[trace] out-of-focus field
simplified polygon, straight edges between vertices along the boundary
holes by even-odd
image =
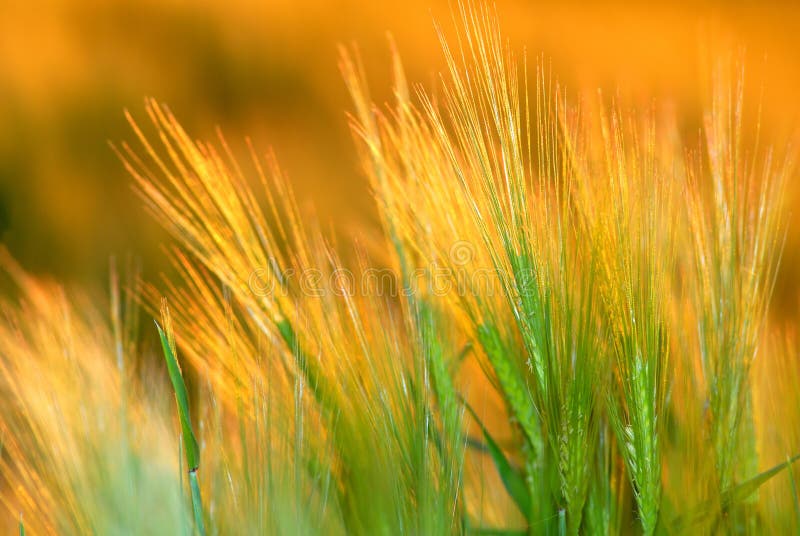
[[[143,260],[146,278],[164,268],[162,247],[167,241],[130,189],[130,180],[106,142],[133,138],[122,113],[125,108],[144,120],[143,98],[150,95],[166,103],[196,137],[211,137],[218,124],[233,146],[242,147],[246,135],[260,148],[272,147],[294,184],[301,205],[314,205],[321,220],[345,235],[377,224],[365,180],[360,175],[345,114],[350,105],[337,68],[337,44],[358,43],[376,97],[388,100],[389,58],[386,34],[392,32],[412,80],[434,85],[443,63],[432,20],[450,27],[450,7],[446,1],[410,0],[404,2],[253,0],[122,0],[13,0],[0,3],[0,237],[27,269],[90,285],[105,284],[109,255],[131,253]],[[767,139],[786,140],[797,123],[800,82],[800,3],[653,4],[497,1],[504,32],[518,51],[526,45],[530,62],[541,53],[562,82],[575,90],[602,87],[646,106],[653,99],[670,102],[684,113],[686,132],[700,127],[695,120],[706,85],[707,59],[718,52],[743,47],[751,105],[756,105],[763,85],[763,124]],[[796,310],[798,291],[793,281],[800,258],[800,236],[790,227],[777,299],[784,310]]]

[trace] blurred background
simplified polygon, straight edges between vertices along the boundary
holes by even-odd
[[[192,136],[209,139],[218,125],[233,146],[242,147],[246,135],[261,149],[272,147],[293,183],[301,206],[314,206],[321,220],[343,233],[378,225],[367,186],[359,171],[345,113],[350,106],[337,66],[339,44],[358,44],[376,100],[388,100],[390,79],[387,31],[394,36],[411,80],[431,85],[443,65],[433,21],[448,29],[455,0],[408,0],[401,2],[342,0],[7,0],[0,2],[0,239],[27,269],[77,284],[107,285],[109,255],[133,255],[142,260],[145,277],[152,280],[165,267],[162,245],[168,240],[131,190],[131,181],[107,143],[133,139],[122,110],[146,123],[142,99],[148,95],[168,104]],[[576,89],[604,88],[648,103],[651,98],[668,101],[696,123],[707,72],[703,59],[709,48],[744,48],[750,93],[757,97],[763,86],[763,123],[769,139],[786,140],[798,122],[800,79],[800,3],[732,2],[707,3],[549,2],[497,0],[501,24],[513,47],[531,56],[544,55],[561,81]],[[794,276],[800,263],[800,239],[791,227],[778,296],[780,307],[796,308],[798,293]]]

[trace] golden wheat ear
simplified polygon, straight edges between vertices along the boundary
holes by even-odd
[[[24,272],[5,252],[0,252],[2,268],[16,287],[13,298],[0,298],[3,320],[0,325],[0,436],[3,446],[0,456],[0,475],[8,486],[3,488],[2,504],[13,517],[24,514],[24,529],[31,533],[64,533],[113,532],[122,529],[139,531],[182,530],[184,513],[168,424],[159,416],[164,400],[158,383],[151,383],[145,391],[138,377],[119,366],[119,341],[106,310],[97,308],[89,296],[38,279]],[[153,511],[150,516],[141,517],[140,511]]]

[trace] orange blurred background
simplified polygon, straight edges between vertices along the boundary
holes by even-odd
[[[168,240],[130,189],[131,182],[107,142],[133,139],[122,112],[127,109],[144,122],[143,98],[150,95],[168,104],[190,133],[199,138],[211,138],[218,124],[234,147],[250,136],[258,148],[272,147],[292,181],[301,205],[314,205],[320,218],[343,233],[377,226],[367,185],[360,173],[345,114],[350,104],[337,68],[338,44],[358,43],[376,99],[388,101],[390,78],[386,32],[393,34],[411,80],[432,85],[443,64],[433,23],[437,19],[447,32],[456,0],[413,0],[390,2],[343,0],[190,0],[5,0],[0,11],[0,238],[27,269],[81,284],[106,285],[109,255],[131,253],[141,259],[148,279],[165,267],[162,245]],[[682,3],[536,2],[497,0],[502,27],[513,48],[548,59],[559,79],[575,90],[599,87],[648,103],[651,98],[672,102],[688,118],[697,118],[705,88],[708,51],[744,47],[748,82],[754,108],[763,83],[763,119],[769,139],[785,140],[797,125],[800,82],[800,3]],[[778,298],[782,306],[796,310],[798,291],[793,275],[800,264],[800,240],[790,228]]]

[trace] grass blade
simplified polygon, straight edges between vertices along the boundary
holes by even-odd
[[[189,477],[191,493],[193,513],[198,531],[201,535],[205,535],[205,530],[203,518],[202,504],[197,476],[197,469],[189,471]]]
[[[174,391],[176,399],[186,457],[186,462],[190,471],[196,470],[199,463],[199,448],[191,425],[186,387],[173,348],[173,344],[159,324],[156,323],[170,378]]]
[[[800,500],[798,497],[798,493],[797,484],[792,470],[791,469],[792,460],[787,457],[786,466],[788,470],[792,492],[793,502],[796,518],[800,524]]]
[[[779,464],[740,484],[727,491],[722,493],[722,505],[723,511],[728,509],[735,504],[744,500],[754,493],[764,484],[782,471],[791,466],[791,464],[800,459],[800,453],[786,462]]]
[[[196,528],[199,534],[205,536],[205,530],[200,492],[197,476],[197,472],[199,465],[199,447],[192,428],[186,387],[177,358],[175,345],[171,327],[171,321],[166,303],[162,301],[162,318],[166,331],[156,322],[156,326],[158,331],[170,378],[174,391],[180,420],[190,483],[192,504]]]
[[[532,502],[530,494],[524,478],[520,471],[514,468],[503,453],[499,446],[486,429],[472,408],[465,402],[465,407],[480,428],[484,437],[488,451],[497,469],[506,490],[528,522],[531,522],[531,508]]]
[[[769,469],[742,483],[722,492],[720,496],[720,512],[724,513],[753,494],[764,484],[785,469],[790,468],[792,464],[800,458],[800,453],[788,460]],[[714,511],[713,505],[706,501],[689,514],[679,517],[673,521],[673,530],[677,532],[684,530],[719,513]]]

